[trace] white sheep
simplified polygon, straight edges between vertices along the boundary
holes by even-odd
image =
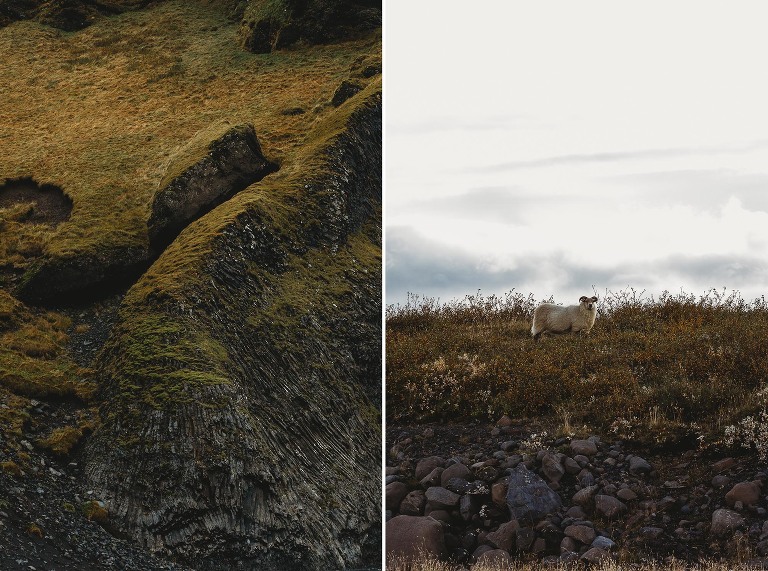
[[[563,306],[548,303],[544,303],[535,308],[531,331],[534,341],[538,341],[539,337],[544,333],[561,334],[572,332],[589,333],[594,324],[597,310],[596,303],[598,299],[596,296],[590,297],[582,296],[579,300],[579,305]]]

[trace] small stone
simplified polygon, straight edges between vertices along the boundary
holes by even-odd
[[[521,528],[517,520],[512,520],[503,524],[495,531],[488,534],[486,540],[489,544],[497,548],[507,551],[511,550],[516,545],[517,531]]]
[[[456,463],[443,470],[440,480],[442,486],[447,488],[446,484],[453,478],[459,478],[466,481],[471,478],[471,473],[468,467],[461,463]]]
[[[427,488],[432,486],[439,485],[440,483],[443,468],[439,467],[436,467],[423,478],[420,480],[420,484],[423,488]]]
[[[593,441],[589,440],[572,440],[570,444],[570,448],[573,453],[577,455],[581,455],[589,457],[594,456],[597,452],[597,446]]]
[[[537,537],[534,541],[531,547],[531,552],[535,554],[543,553],[546,549],[546,540],[541,537]]]
[[[576,540],[570,537],[566,536],[560,541],[560,547],[561,553],[576,551],[578,547]]]
[[[504,441],[500,446],[501,450],[505,452],[511,452],[518,448],[519,446],[519,442],[515,440]]]
[[[408,486],[402,482],[397,481],[387,485],[385,489],[385,503],[386,509],[397,510],[409,491]]]
[[[652,467],[646,460],[641,457],[637,456],[632,456],[629,462],[629,469],[630,473],[637,475],[651,473]]]
[[[715,511],[712,515],[710,530],[711,535],[718,537],[724,537],[731,534],[737,529],[744,525],[745,519],[738,513],[728,509],[722,508]]]
[[[594,476],[590,470],[585,468],[580,471],[576,477],[578,482],[583,486],[592,486],[596,481]]]
[[[597,485],[591,485],[593,486],[588,486],[575,493],[572,498],[572,502],[577,505],[582,506],[587,506],[591,504],[593,497],[597,490]]]
[[[728,493],[726,493],[725,498],[726,504],[731,507],[735,507],[736,502],[740,502],[744,506],[752,506],[758,503],[760,498],[761,488],[759,481],[754,481],[752,482],[741,482],[734,485]]]
[[[565,473],[565,469],[561,463],[560,455],[549,453],[542,458],[542,472],[547,480],[552,483],[557,483],[561,480]]]
[[[443,468],[445,465],[445,459],[438,456],[432,456],[423,459],[418,462],[415,469],[415,478],[420,481],[432,472],[436,468]]]
[[[445,509],[449,510],[458,506],[459,502],[461,496],[445,488],[435,486],[427,489],[426,494],[426,499],[431,509]]]
[[[637,494],[629,488],[622,488],[616,494],[617,498],[625,502],[630,501],[637,499]]]
[[[591,546],[596,548],[608,551],[615,548],[615,542],[609,538],[604,536],[596,536],[591,545]]]
[[[502,506],[506,505],[506,496],[508,488],[508,485],[506,481],[498,481],[492,485],[491,490],[491,497],[492,501],[495,505]]]
[[[399,508],[399,513],[403,515],[421,516],[423,513],[426,502],[425,492],[421,490],[415,490],[410,492],[409,492],[401,502]]]
[[[565,535],[587,545],[591,544],[597,534],[594,529],[585,525],[569,525],[564,531]]]
[[[627,511],[627,506],[618,499],[611,496],[603,495],[595,495],[595,508],[599,513],[608,518],[611,519]]]
[[[731,483],[731,479],[727,476],[723,476],[722,474],[719,474],[712,479],[712,488],[724,488]]]
[[[581,467],[573,458],[566,456],[563,461],[563,465],[565,472],[571,475],[577,474],[581,471]]]
[[[736,465],[736,461],[733,457],[728,457],[723,459],[712,464],[713,471],[717,473],[721,473],[731,468]]]

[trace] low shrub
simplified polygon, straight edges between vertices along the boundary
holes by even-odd
[[[697,433],[712,433],[760,409],[767,401],[761,390],[768,382],[768,360],[762,358],[768,311],[764,297],[747,303],[738,294],[711,290],[700,296],[664,293],[657,298],[630,289],[601,296],[597,321],[590,335],[549,336],[534,344],[529,330],[536,299],[512,291],[501,297],[476,295],[442,304],[437,300],[410,296],[406,304],[386,308],[386,366],[387,415],[390,422],[423,421],[445,419],[493,419],[505,414],[516,416],[559,415],[566,411],[574,422],[587,423],[594,429],[615,430],[617,420],[626,429],[655,422],[656,426],[674,427],[673,433],[694,425]]]

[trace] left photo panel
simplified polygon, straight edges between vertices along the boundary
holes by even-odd
[[[0,0],[0,435],[0,569],[263,570],[374,570],[381,569],[382,267],[382,3],[343,0],[141,1],[66,0],[59,2]]]

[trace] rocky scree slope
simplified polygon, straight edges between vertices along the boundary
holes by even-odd
[[[507,566],[516,558],[538,560],[551,565],[595,564],[604,559],[665,564],[670,558],[691,563],[715,560],[744,561],[758,569],[768,565],[768,504],[765,491],[768,474],[755,456],[708,455],[694,448],[672,454],[634,451],[631,442],[605,441],[598,437],[550,439],[530,432],[534,426],[504,416],[496,426],[478,423],[461,425],[389,426],[386,477],[386,547],[388,557],[418,557],[421,545],[435,557],[453,560],[471,568],[476,562],[496,560]]]

